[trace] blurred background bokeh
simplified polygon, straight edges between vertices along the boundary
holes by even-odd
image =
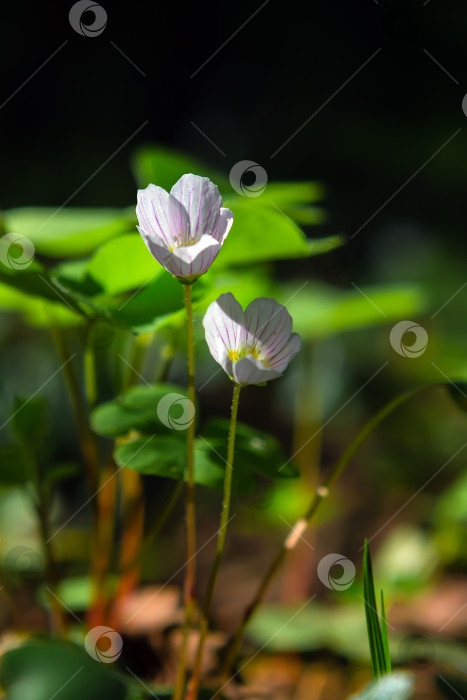
[[[344,698],[370,678],[360,578],[363,540],[370,539],[378,588],[385,589],[394,661],[416,672],[416,699],[466,696],[467,553],[466,393],[467,371],[465,193],[466,176],[466,73],[467,6],[453,0],[312,2],[302,7],[270,0],[263,3],[104,3],[108,23],[99,37],[80,36],[69,24],[70,3],[54,2],[1,4],[0,207],[6,213],[1,233],[9,233],[8,211],[23,207],[98,207],[124,210],[127,218],[116,233],[132,233],[136,190],[151,173],[166,188],[172,171],[165,163],[183,156],[223,179],[222,194],[234,211],[235,193],[227,180],[234,163],[250,159],[266,170],[272,206],[302,227],[311,240],[343,235],[344,243],[314,257],[278,254],[226,266],[206,289],[206,300],[233,286],[244,304],[259,294],[275,296],[288,307],[305,343],[284,380],[243,392],[240,420],[254,429],[276,436],[285,455],[293,456],[301,478],[258,484],[254,495],[234,501],[239,516],[231,526],[226,560],[215,602],[215,626],[226,635],[249,601],[269,561],[329,469],[364,424],[392,398],[419,385],[444,384],[421,390],[384,420],[355,456],[310,530],[270,589],[269,606],[253,621],[247,644],[269,647],[246,668],[243,681],[281,698]],[[38,390],[50,400],[51,450],[55,462],[67,466],[81,460],[69,401],[56,352],[43,310],[8,298],[2,278],[0,349],[0,445],[9,449],[14,396],[30,397]],[[111,400],[122,375],[129,370],[128,385],[162,378],[184,385],[183,328],[179,319],[160,341],[146,338],[135,351],[129,330],[112,330],[94,343],[97,360],[109,373],[97,377],[95,403]],[[0,494],[3,559],[15,546],[39,547],[33,512],[23,488],[6,484]],[[207,354],[199,314],[196,323],[201,425],[229,414],[231,386]],[[150,586],[172,577],[183,557],[183,507],[179,503],[142,569],[142,582]],[[7,574],[0,618],[4,630],[44,631],[46,622],[37,602],[38,582],[10,586]],[[64,579],[81,580],[87,575],[89,509],[85,507],[57,539],[57,556]],[[129,658],[143,678],[161,680],[161,641],[153,638],[142,656],[142,638],[147,632],[141,620],[141,629],[129,630]],[[323,586],[315,571],[321,557],[337,551],[356,564],[356,583],[340,592]],[[85,482],[71,471],[55,492],[53,518],[61,524],[87,499]],[[392,326],[405,319],[421,325],[429,335],[426,347],[417,357],[398,354],[388,339]],[[273,183],[312,181],[308,215],[275,205]],[[207,541],[217,525],[219,494],[199,486],[199,542]],[[168,498],[169,479],[144,478],[147,523]],[[86,343],[83,328],[71,322],[64,324],[67,347],[79,357]],[[281,634],[274,635],[295,608],[317,593],[316,600]],[[214,544],[199,553],[198,568],[202,590]],[[47,269],[67,256],[44,251],[40,259]],[[124,347],[142,380],[117,358]],[[82,611],[82,598],[62,592],[72,609]],[[180,622],[175,613],[158,630]],[[180,586],[184,578],[179,572],[169,585]],[[34,240],[34,224],[22,231]],[[174,354],[168,367],[165,342]],[[76,367],[78,382],[83,382],[84,368]],[[120,260],[115,277],[126,273]]]

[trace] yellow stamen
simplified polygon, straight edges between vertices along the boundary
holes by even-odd
[[[237,350],[231,350],[228,352],[228,356],[233,362],[237,362],[239,359],[239,354]]]

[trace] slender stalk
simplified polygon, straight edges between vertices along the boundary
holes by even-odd
[[[235,442],[236,429],[238,409],[241,386],[235,383],[232,404],[227,453],[227,458],[224,483],[223,500],[215,557],[210,573],[202,611],[199,641],[189,696],[191,700],[196,700],[198,694],[201,677],[201,669],[203,650],[209,626],[209,618],[215,586],[224,550],[227,526],[229,518]]]
[[[196,603],[195,594],[195,585],[196,571],[195,567],[196,545],[195,493],[194,474],[194,452],[195,424],[194,419],[187,428],[187,474],[186,497],[186,553],[187,557],[185,569],[184,597],[185,607],[185,621],[182,645],[175,686],[174,700],[181,700],[185,689],[188,645],[189,634],[193,624]],[[191,289],[190,285],[184,284],[184,291],[187,329],[188,397],[194,406],[195,400],[195,371],[193,321]]]
[[[298,519],[282,545],[260,584],[253,600],[246,609],[240,621],[229,642],[220,674],[222,679],[226,679],[234,665],[244,635],[250,620],[262,602],[271,582],[280,569],[289,552],[295,548],[314,517],[322,501],[329,496],[330,489],[341,475],[358,449],[380,423],[399,406],[411,398],[420,391],[430,387],[443,386],[440,382],[412,389],[396,397],[389,402],[367,422],[337,461],[322,485],[317,488],[310,504],[302,518]]]

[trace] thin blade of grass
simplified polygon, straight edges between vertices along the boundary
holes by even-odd
[[[384,652],[385,672],[387,673],[391,673],[391,663],[389,649],[389,640],[385,607],[383,591],[381,589],[381,632],[383,648]]]
[[[378,678],[385,673],[386,668],[384,647],[383,643],[376,602],[374,582],[368,542],[365,540],[364,548],[363,567],[364,598],[365,604],[365,611],[370,651],[372,669],[374,677]]]

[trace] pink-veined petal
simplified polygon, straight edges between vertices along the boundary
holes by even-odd
[[[164,241],[167,247],[173,247],[180,239],[180,233],[184,234],[185,230],[188,230],[188,215],[181,204],[162,188],[151,184],[143,190],[138,190],[136,213],[140,226],[149,237],[156,236]]]
[[[188,278],[194,276],[199,276],[205,273],[219,252],[221,245],[217,240],[208,235],[203,235],[198,242],[193,245],[175,248],[173,254],[175,268],[177,268],[177,260],[179,272],[172,272],[177,276]]]
[[[163,240],[157,235],[153,233],[149,235],[141,226],[137,226],[137,228],[150,253],[160,264],[168,269],[167,263],[171,256],[171,253],[164,240]]]
[[[287,341],[291,333],[293,324],[292,319],[286,308],[274,299],[270,298],[257,298],[249,304],[245,312],[245,321],[247,333],[247,344],[251,346],[259,346],[261,354],[267,357],[271,354],[280,350]]]
[[[222,198],[216,185],[208,178],[190,174],[186,174],[181,177],[171,189],[171,195],[181,203],[185,209],[188,215],[190,224],[190,236],[191,240],[196,240],[203,234],[212,234],[218,227],[222,202]]]
[[[296,333],[292,333],[287,341],[278,352],[267,357],[267,363],[268,367],[281,373],[285,370],[292,359],[299,351],[301,347],[301,337]]]
[[[228,234],[233,223],[233,214],[231,210],[226,208],[221,208],[218,222],[216,228],[212,231],[211,235],[215,238],[222,244],[225,240]]]
[[[215,302],[210,304],[203,319],[203,323],[207,343],[212,356],[227,372],[231,376],[231,370],[226,368],[231,367],[233,363],[229,359],[228,355],[230,351],[240,351],[244,342],[244,318],[243,309],[231,293],[222,294]]]
[[[259,384],[277,378],[281,376],[281,372],[269,368],[265,368],[261,361],[251,356],[247,356],[233,363],[232,364],[232,373],[233,378],[237,383],[242,385]]]

